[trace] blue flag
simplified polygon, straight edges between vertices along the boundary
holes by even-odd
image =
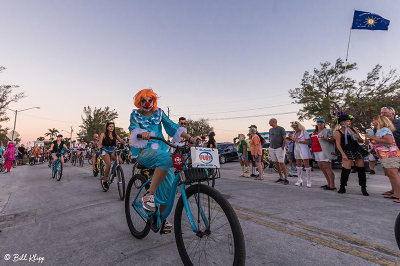
[[[373,13],[355,10],[354,12],[354,16],[353,20],[352,29],[377,30],[388,30],[388,28],[390,21],[378,15]]]

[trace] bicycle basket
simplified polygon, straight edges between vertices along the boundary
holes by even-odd
[[[199,168],[191,167],[186,169],[185,169],[181,175],[181,181],[186,184],[188,184],[196,182],[200,182],[209,181],[215,179],[220,178],[220,173],[219,169],[215,168]]]

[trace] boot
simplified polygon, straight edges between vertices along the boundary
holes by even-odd
[[[358,176],[359,180],[359,184],[361,187],[361,191],[364,196],[369,196],[369,195],[366,189],[366,176],[365,167],[357,167]]]
[[[349,169],[345,169],[347,168],[342,167],[341,177],[341,181],[340,188],[338,192],[339,193],[346,193],[346,189],[345,188],[347,185],[347,181],[348,181],[351,170]]]
[[[303,181],[302,178],[302,167],[295,167],[297,168],[297,172],[298,178],[296,183],[294,184],[297,186],[302,186]]]
[[[310,188],[311,188],[311,168],[304,168],[306,169],[307,183],[307,187]]]

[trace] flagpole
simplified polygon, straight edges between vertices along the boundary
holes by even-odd
[[[352,23],[350,27],[350,29],[348,41],[346,56],[345,60],[344,77],[343,85],[343,89],[345,89],[345,86],[346,82],[345,75],[347,68],[348,62],[348,58],[350,43],[351,40],[352,26],[354,19],[355,8],[354,10],[353,8],[353,16]]]

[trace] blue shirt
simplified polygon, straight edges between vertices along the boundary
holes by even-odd
[[[187,130],[179,125],[171,121],[165,113],[159,108],[157,108],[150,117],[143,116],[138,109],[133,110],[130,117],[130,121],[129,132],[131,132],[131,139],[135,139],[136,135],[146,131],[151,132],[153,136],[160,138],[164,138],[162,131],[163,128],[168,135],[175,138],[179,137],[182,132]],[[142,149],[151,149],[158,150],[167,151],[169,147],[164,142],[157,140],[150,140]],[[137,157],[141,148],[135,147],[135,141],[132,141],[132,156]]]

